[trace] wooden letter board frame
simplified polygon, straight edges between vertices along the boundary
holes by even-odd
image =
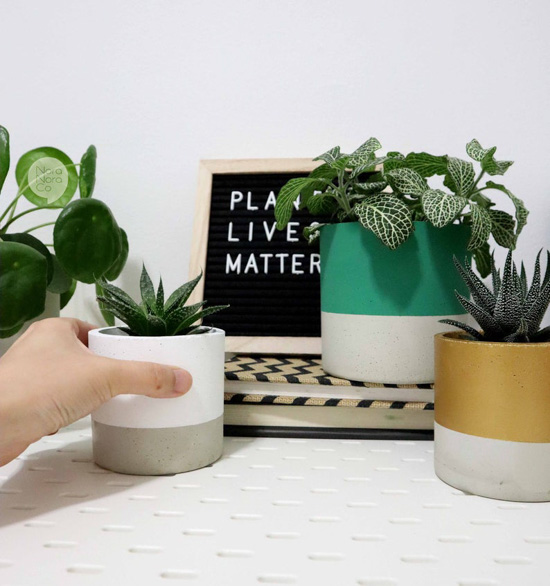
[[[214,175],[246,174],[309,173],[320,164],[309,159],[293,158],[275,159],[200,160],[198,184],[192,239],[189,277],[194,278],[202,270],[208,275],[207,258],[208,238],[213,179]],[[321,354],[321,342],[320,337],[272,336],[226,336],[226,351],[247,354],[253,353],[262,354]],[[203,299],[205,279],[201,279],[188,303],[196,303]]]

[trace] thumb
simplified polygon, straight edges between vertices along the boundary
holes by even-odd
[[[113,397],[122,394],[135,394],[144,395],[155,398],[172,398],[180,396],[189,391],[193,382],[191,374],[186,370],[172,366],[149,362],[106,359],[110,363],[107,376],[109,388]]]

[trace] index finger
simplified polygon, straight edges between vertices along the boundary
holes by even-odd
[[[64,318],[69,322],[73,330],[80,342],[86,346],[88,346],[88,334],[91,330],[99,328],[99,326],[74,318]]]

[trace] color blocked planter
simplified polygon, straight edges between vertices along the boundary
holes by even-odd
[[[403,384],[433,382],[433,336],[449,328],[437,321],[443,318],[467,320],[467,316],[455,297],[454,290],[469,294],[453,264],[453,255],[464,259],[470,229],[461,225],[451,225],[439,230],[425,222],[416,222],[414,234],[396,250],[392,251],[382,244],[373,233],[356,222],[325,226],[321,231],[321,291],[323,368],[332,375],[359,381]]]
[[[524,344],[481,342],[466,340],[460,331],[436,335],[435,342],[435,473],[445,482],[457,488],[474,494],[503,500],[537,502],[550,500],[550,343]]]
[[[206,466],[217,460],[222,454],[223,444],[224,345],[225,337],[223,330],[212,328],[208,333],[184,336],[141,337],[129,335],[115,327],[96,330],[89,333],[89,348],[98,355],[117,359],[155,362],[180,367],[189,371],[193,378],[193,385],[185,395],[171,399],[157,399],[136,395],[119,395],[92,413],[93,448],[94,460],[99,466],[121,473],[141,475],[156,475],[180,473]]]

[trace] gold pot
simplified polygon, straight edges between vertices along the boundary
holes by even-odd
[[[435,467],[437,475],[447,483],[472,493],[508,500],[529,501],[550,500],[550,343],[523,344],[470,341],[460,331],[435,335]]]

